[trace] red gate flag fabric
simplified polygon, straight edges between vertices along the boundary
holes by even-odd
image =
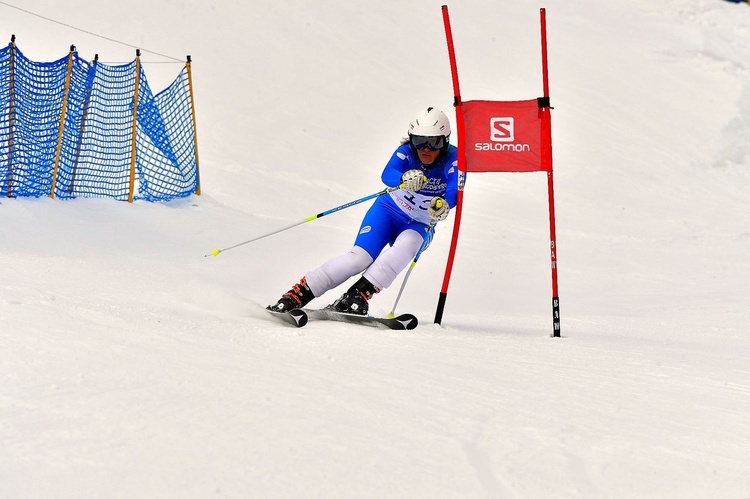
[[[467,172],[517,172],[552,171],[550,107],[540,107],[538,99],[522,101],[488,101],[478,100],[461,102],[461,109],[464,125],[464,144]]]

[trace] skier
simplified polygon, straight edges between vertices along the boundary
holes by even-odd
[[[447,218],[450,208],[455,206],[458,187],[457,148],[449,143],[451,128],[447,116],[437,108],[429,107],[418,112],[409,123],[408,136],[396,150],[385,167],[381,179],[386,186],[400,188],[377,198],[364,217],[353,247],[345,254],[335,257],[308,273],[273,305],[267,308],[273,311],[284,312],[303,307],[313,299],[338,286],[354,275],[363,273],[360,279],[331,305],[336,312],[368,315],[368,301],[375,294],[391,285],[397,276],[432,239],[435,223]]]

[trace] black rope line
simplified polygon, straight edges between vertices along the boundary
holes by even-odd
[[[182,63],[185,62],[181,59],[157,52],[145,49],[111,38],[95,33],[43,16],[35,13],[0,0],[0,4],[53,23],[96,37],[115,43],[136,49],[152,54],[169,59],[176,62]]]

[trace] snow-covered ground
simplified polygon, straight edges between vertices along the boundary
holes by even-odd
[[[205,255],[382,189],[379,175],[416,109],[432,104],[452,114],[453,94],[439,2],[431,0],[199,2],[195,0],[69,1],[19,0],[8,2],[52,19],[178,59],[193,55],[203,194],[169,204],[125,203],[104,199],[1,199],[0,209],[0,498],[285,497],[749,498],[750,490],[750,96],[750,7],[717,0],[539,1],[466,0],[449,5],[464,99],[518,100],[541,96],[539,7],[547,7],[561,310],[563,338],[552,338],[546,183],[545,174],[470,174],[459,246],[442,326],[432,323],[445,267],[453,217],[441,225],[432,248],[419,260],[398,309],[418,314],[422,324],[414,331],[394,332],[319,321],[299,330],[271,321],[262,310],[308,270],[350,247],[366,203],[212,258]],[[30,59],[49,62],[65,55],[73,42],[85,58],[117,63],[134,59],[133,49],[0,5],[0,27]],[[156,89],[165,87],[181,69],[154,54],[143,53],[150,84]],[[390,311],[399,281],[371,302],[375,313]],[[324,306],[342,289],[312,303]]]

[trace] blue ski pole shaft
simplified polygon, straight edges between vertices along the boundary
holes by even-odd
[[[204,255],[205,257],[212,256],[217,256],[221,253],[265,238],[279,233],[311,221],[316,220],[325,216],[342,210],[369,200],[402,188],[401,185],[396,187],[391,187],[361,198],[308,217],[302,220],[287,226],[228,247],[220,249],[213,249],[211,253]]]

